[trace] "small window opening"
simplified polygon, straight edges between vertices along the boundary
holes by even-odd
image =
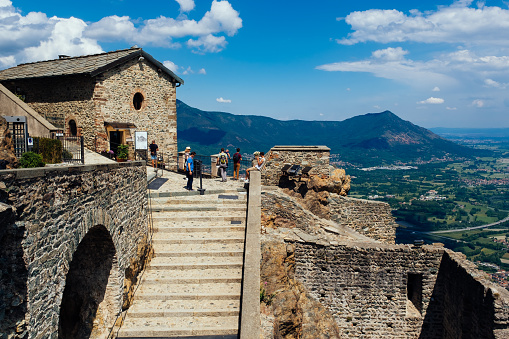
[[[74,120],[70,120],[69,123],[70,134],[73,136],[77,136],[77,126],[75,121]]]
[[[420,315],[422,311],[422,282],[423,278],[422,274],[408,273],[407,284],[407,305],[412,309],[406,309],[412,313],[416,312]]]
[[[144,99],[143,95],[141,93],[137,92],[134,96],[133,99],[133,105],[136,110],[140,110],[142,106]]]

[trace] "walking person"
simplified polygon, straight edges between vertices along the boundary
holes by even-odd
[[[233,180],[239,180],[240,164],[241,166],[240,162],[242,158],[242,156],[240,153],[240,148],[237,148],[236,150],[237,152],[233,154],[234,172],[233,176]]]
[[[152,162],[152,166],[154,169],[154,171],[157,171],[157,167],[156,169],[157,163],[157,156],[158,146],[155,142],[155,140],[154,139],[150,145],[149,144],[151,158]]]
[[[187,184],[185,188],[190,191],[192,191],[193,176],[194,168],[194,157],[196,153],[194,151],[190,153],[190,155],[186,161],[186,176],[188,180]]]
[[[222,180],[220,181],[225,182],[227,181],[226,175],[226,172],[228,164],[228,157],[226,153],[224,152],[224,148],[221,148],[221,151],[217,159],[216,164],[217,165],[219,166],[220,173]]]

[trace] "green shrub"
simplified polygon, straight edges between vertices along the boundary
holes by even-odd
[[[27,168],[44,167],[46,163],[44,163],[41,155],[33,152],[27,152],[23,154],[22,155],[19,161],[21,167],[23,168]]]
[[[62,144],[60,140],[56,139],[43,138],[35,137],[34,140],[33,152],[41,154],[44,162],[49,163],[62,163],[62,154],[63,148]]]
[[[117,159],[127,159],[128,157],[129,152],[128,145],[126,145],[122,144],[118,146],[117,151]]]
[[[73,154],[67,150],[65,149],[64,149],[62,154],[62,158],[65,160],[69,160],[73,159]]]

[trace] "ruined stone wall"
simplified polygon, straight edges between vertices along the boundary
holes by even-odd
[[[502,287],[491,282],[486,274],[476,269],[476,265],[465,259],[464,254],[446,250],[440,265],[436,282],[420,334],[421,338],[509,338],[509,292]]]
[[[428,339],[451,338],[507,338],[509,334],[509,292],[489,282],[485,274],[475,269],[475,265],[463,258],[460,254],[434,246],[424,246],[420,248],[412,248],[408,245],[389,245],[358,243],[326,245],[309,242],[296,242],[295,247],[295,280],[303,284],[309,294],[327,308],[335,319],[340,331],[339,338],[424,338]]]
[[[265,156],[267,162],[265,167],[264,178],[264,183],[270,185],[278,185],[282,173],[281,170],[285,164],[296,164],[302,167],[309,166],[313,167],[309,175],[317,175],[323,178],[328,178],[330,173],[329,161],[330,153],[330,148],[323,146],[274,146]]]
[[[349,227],[364,235],[376,240],[386,243],[395,244],[396,229],[397,225],[391,211],[390,205],[383,202],[373,201],[344,197],[337,195],[331,195],[329,199],[330,218],[341,225]]]
[[[406,246],[391,246],[376,244],[368,244],[329,246],[325,247],[310,243],[297,244],[295,252],[296,268],[296,279],[302,282],[312,296],[318,300],[330,310],[345,337],[354,338],[388,338],[417,337],[433,291],[442,255],[444,249],[428,247],[423,250],[412,250]],[[417,306],[413,305],[407,296],[408,273],[422,275],[422,297],[421,304]]]
[[[155,140],[159,147],[159,152],[170,157],[169,169],[177,170],[177,130],[176,95],[176,85],[171,82],[171,78],[165,72],[159,72],[150,62],[133,60],[107,72],[97,79],[94,96],[95,106],[95,119],[94,124],[96,133],[104,133],[103,121],[126,122],[134,123],[139,131],[148,131],[148,142]],[[140,110],[136,110],[133,104],[133,98],[136,93],[141,93],[144,99]]]
[[[97,331],[106,331],[122,307],[124,288],[123,284],[126,270],[132,275],[133,262],[143,260],[138,257],[141,247],[147,247],[148,229],[147,212],[146,177],[145,166],[139,162],[131,163],[69,167],[9,170],[0,172],[0,216],[2,223],[0,234],[0,246],[2,250],[0,260],[0,307],[0,332],[17,339],[28,333],[28,338],[57,338],[61,304],[66,283],[66,277],[76,250],[90,229],[100,227],[110,236],[115,251],[110,260],[112,266],[104,300],[93,323],[95,337],[103,337]],[[95,273],[85,278],[93,280],[97,278]],[[92,263],[80,263],[87,266]],[[99,262],[103,258],[95,258]]]

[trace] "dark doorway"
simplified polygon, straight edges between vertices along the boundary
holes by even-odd
[[[59,339],[75,339],[90,338],[94,330],[94,320],[98,312],[99,306],[105,298],[108,282],[112,269],[115,257],[115,248],[110,235],[104,226],[95,226],[88,232],[79,245],[73,257],[67,276],[60,309],[59,334]]]
[[[75,120],[70,120],[69,123],[70,134],[73,136],[77,136],[77,126]]]
[[[112,150],[115,152],[115,156],[117,154],[117,150],[119,145],[122,144],[123,131],[110,131],[110,150]]]

